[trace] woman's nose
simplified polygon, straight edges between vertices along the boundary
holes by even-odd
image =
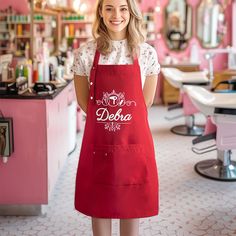
[[[117,18],[118,17],[120,16],[120,10],[118,9],[114,9],[113,14],[113,16]]]

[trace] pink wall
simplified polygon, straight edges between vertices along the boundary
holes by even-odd
[[[236,0],[233,2],[232,11],[232,32],[233,30],[232,35],[232,39],[233,43],[232,41],[232,46],[236,47]]]
[[[13,8],[14,9],[19,12],[23,14],[25,14],[29,13],[29,9],[28,0],[0,0],[0,10],[2,9],[6,9],[7,7],[12,6]]]
[[[193,36],[189,43],[188,47],[183,51],[179,52],[169,51],[169,50],[166,45],[165,40],[165,39],[162,34],[159,34],[159,36],[155,44],[155,46],[157,49],[160,62],[162,61],[167,53],[172,57],[176,58],[180,60],[184,58],[188,58],[190,54],[191,45],[196,44],[199,49],[199,57],[202,63],[201,64],[202,68],[208,67],[207,66],[207,62],[204,57],[204,53],[206,52],[206,49],[202,48],[196,36],[196,29],[194,26],[196,26],[195,20],[197,7],[200,2],[200,0],[188,0],[188,2],[192,7],[193,13]],[[231,33],[232,25],[231,27],[232,19],[232,14],[231,7],[233,6],[229,6],[226,10],[226,15],[225,13],[227,24],[227,29],[228,27],[227,33],[224,38],[224,39],[219,47],[220,48],[225,47],[229,45],[231,45]],[[160,6],[161,4],[161,12],[156,14],[157,28],[157,32],[159,32],[160,33],[163,27],[164,22],[164,12],[165,8],[168,3],[168,0],[159,0]],[[214,60],[214,67],[216,70],[220,70],[226,68],[227,64],[227,56],[225,55],[217,55]],[[150,6],[149,4],[142,2],[141,6],[144,11]],[[157,2],[158,0],[153,0],[152,3]]]
[[[150,7],[154,8],[158,2],[161,7],[161,12],[156,14],[157,32],[159,32],[159,36],[155,43],[155,46],[158,52],[160,62],[162,61],[167,53],[172,57],[174,57],[180,60],[181,59],[189,57],[191,45],[197,44],[199,51],[199,57],[202,62],[202,67],[207,67],[207,62],[204,58],[204,54],[206,50],[202,48],[196,36],[195,27],[193,27],[193,36],[189,43],[188,47],[184,51],[178,52],[169,51],[166,45],[165,40],[161,33],[164,23],[164,15],[163,17],[164,10],[169,0],[142,0],[141,4],[140,4],[142,11],[147,11]],[[226,10],[226,17],[228,30],[225,36],[223,41],[219,47],[221,48],[232,44],[232,4]],[[4,9],[11,4],[14,8],[23,13],[28,13],[28,5],[27,0],[22,0],[18,1],[14,0],[0,0],[0,9]],[[227,59],[226,55],[217,55],[214,60],[215,69],[219,70],[226,68],[227,63]],[[193,12],[193,21],[195,21],[196,9],[201,0],[188,0],[188,3],[192,6]],[[90,7],[94,7],[96,0],[89,0],[85,2],[87,2]],[[236,13],[236,5],[235,0],[233,6]],[[234,46],[236,46],[236,36],[234,36]],[[68,0],[68,4],[71,5],[72,0]],[[193,22],[193,26],[196,26],[195,22]],[[234,31],[236,27],[234,24]]]

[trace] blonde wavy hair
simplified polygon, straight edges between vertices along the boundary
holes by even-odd
[[[127,36],[128,46],[130,51],[134,56],[134,54],[138,54],[139,50],[139,44],[145,41],[145,38],[143,28],[143,18],[138,6],[136,0],[126,0],[128,5],[128,7],[130,14],[130,19],[127,28]],[[107,28],[103,21],[102,17],[101,17],[100,13],[102,9],[104,0],[97,0],[96,12],[95,19],[93,25],[92,32],[93,36],[97,43],[97,48],[99,52],[106,55],[110,53],[112,48],[112,44],[110,36],[109,36]]]

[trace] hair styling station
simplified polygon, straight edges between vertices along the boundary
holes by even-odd
[[[232,150],[236,148],[236,79],[230,79],[230,80],[218,82],[214,88],[208,89],[203,87],[187,85],[182,88],[187,94],[194,105],[207,117],[207,121],[204,134],[194,139],[193,144],[192,151],[198,154],[203,154],[217,150],[217,159],[206,160],[198,162],[195,166],[196,172],[205,177],[217,180],[228,181],[236,181],[236,162],[231,160],[232,154]],[[232,48],[228,48],[224,49],[218,49],[210,50],[206,53],[206,57],[209,61],[209,72],[211,85],[214,78],[213,67],[213,59],[216,54],[221,53],[229,53],[229,58],[233,58],[233,53],[235,56],[236,50]],[[215,143],[206,147],[198,148],[194,145],[214,139]],[[228,89],[222,90],[217,89],[220,84],[228,84]],[[236,65],[229,61],[229,62],[233,67]]]
[[[183,85],[193,85],[206,86],[210,83],[206,72],[202,71],[192,72],[184,72],[176,68],[162,68],[162,72],[164,76],[171,85],[176,88],[180,89],[180,97],[178,103],[173,105],[169,106],[168,111],[180,108],[183,108],[183,114],[177,116],[171,117],[166,117],[167,120],[173,120],[185,116],[185,124],[172,127],[171,130],[173,133],[186,136],[200,136],[203,132],[203,128],[195,124],[194,114],[200,111],[194,106],[189,98],[183,89]]]
[[[163,74],[169,83],[174,87],[180,89],[180,97],[178,103],[168,107],[169,111],[174,109],[183,108],[183,114],[177,116],[171,117],[166,117],[167,120],[173,120],[180,117],[185,117],[185,124],[176,126],[171,128],[171,131],[176,134],[188,136],[198,136],[203,134],[204,130],[203,128],[196,125],[195,123],[194,114],[199,112],[198,108],[193,104],[189,97],[186,93],[183,88],[186,85],[195,85],[204,87],[207,89],[212,89],[212,86],[214,77],[214,73],[213,60],[216,54],[227,53],[228,55],[228,66],[231,70],[236,68],[236,49],[232,47],[226,47],[228,48],[216,49],[208,50],[205,56],[208,62],[209,77],[205,71],[191,72],[184,72],[178,69],[174,68],[163,68],[162,71]],[[230,86],[229,90],[233,90],[232,89],[234,85],[234,80],[230,80],[226,81],[221,81],[216,87],[221,84],[227,84]]]

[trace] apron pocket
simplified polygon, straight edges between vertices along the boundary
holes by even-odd
[[[143,145],[137,144],[132,144],[130,145],[107,145],[97,146],[93,148],[93,179],[94,183],[100,184],[111,185],[138,185],[143,184],[147,182],[147,169],[146,156]]]

